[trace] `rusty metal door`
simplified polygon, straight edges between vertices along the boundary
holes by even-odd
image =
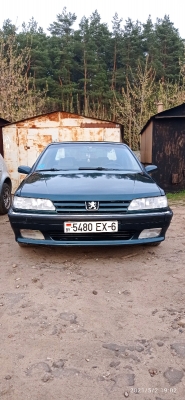
[[[58,139],[58,130],[57,128],[41,129],[33,129],[33,128],[27,130],[27,138],[25,146],[26,156],[27,163],[25,164],[31,167],[33,165],[40,154],[49,143]]]

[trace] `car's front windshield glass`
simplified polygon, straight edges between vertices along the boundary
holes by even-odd
[[[52,171],[63,170],[114,170],[137,171],[141,172],[141,167],[131,152],[126,146],[117,144],[99,143],[62,143],[52,145],[47,148],[36,165],[35,170],[39,171],[44,170]]]

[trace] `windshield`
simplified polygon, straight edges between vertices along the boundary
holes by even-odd
[[[99,170],[114,170],[137,171],[141,172],[140,165],[127,147],[120,145],[103,143],[72,143],[63,143],[49,146],[46,150],[36,166],[35,170],[47,170],[51,171],[62,170]]]

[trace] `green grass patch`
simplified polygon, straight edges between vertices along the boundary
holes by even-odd
[[[166,195],[169,201],[169,203],[174,202],[178,202],[185,203],[185,190],[184,190],[180,192],[171,193],[167,193]]]

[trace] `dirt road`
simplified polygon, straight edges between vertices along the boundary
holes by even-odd
[[[185,394],[185,245],[185,206],[173,206],[174,217],[165,242],[158,247],[140,247],[52,248],[43,247],[19,248],[14,239],[7,216],[0,217],[0,365],[0,398],[8,400],[105,400],[120,400],[126,398],[140,400],[185,400]]]

